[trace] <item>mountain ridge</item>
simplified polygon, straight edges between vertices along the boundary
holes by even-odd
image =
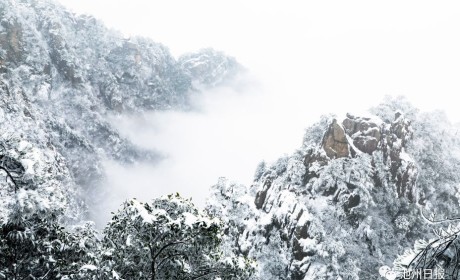
[[[1,0],[0,5],[0,82],[3,99],[2,110],[8,121],[4,123],[4,129],[27,135],[28,141],[40,146],[52,145],[66,159],[72,177],[76,184],[93,195],[105,176],[102,161],[106,158],[126,164],[142,161],[156,162],[162,158],[157,152],[139,148],[121,135],[108,119],[109,114],[128,114],[170,109],[189,110],[188,97],[206,87],[213,87],[234,77],[241,67],[234,59],[212,49],[205,49],[185,55],[176,60],[165,46],[141,37],[124,38],[121,34],[106,28],[101,22],[90,16],[73,14],[54,1],[17,0]],[[37,134],[43,138],[32,137]]]
[[[443,217],[455,217],[458,201],[455,197],[456,186],[459,179],[452,167],[458,165],[458,157],[452,157],[443,164],[432,162],[422,162],[425,156],[438,148],[436,144],[452,151],[458,151],[458,142],[454,136],[455,129],[442,114],[428,114],[419,112],[404,99],[397,98],[388,100],[371,110],[373,117],[360,117],[349,114],[342,120],[332,117],[326,117],[306,130],[303,146],[293,154],[282,158],[270,165],[262,164],[257,169],[254,182],[251,186],[243,186],[223,178],[212,189],[212,194],[207,204],[208,211],[216,216],[224,218],[228,234],[226,243],[230,251],[259,261],[259,279],[376,279],[380,266],[389,265],[417,240],[434,237],[432,230],[438,227],[421,216],[421,211],[434,212]],[[433,182],[426,174],[433,171],[450,170],[449,176],[435,178],[443,185],[433,192]],[[439,130],[444,130],[444,135],[438,134]],[[444,193],[441,199],[436,194]]]
[[[442,113],[421,113],[404,99],[396,98],[387,100],[371,110],[372,117],[348,114],[344,119],[325,117],[306,130],[302,146],[292,154],[280,158],[272,164],[261,163],[256,170],[253,184],[246,186],[221,178],[212,189],[206,208],[207,213],[222,220],[224,225],[223,247],[227,252],[256,260],[260,266],[252,279],[374,279],[382,265],[389,265],[418,239],[434,237],[431,230],[436,228],[420,215],[422,211],[443,218],[459,216],[460,149],[456,126],[452,126]],[[219,85],[235,76],[242,67],[232,58],[211,49],[206,49],[174,59],[165,46],[141,37],[126,38],[106,28],[92,17],[74,15],[51,1],[19,0],[0,0],[0,126],[0,175],[3,183],[0,189],[0,220],[6,236],[20,242],[26,229],[18,221],[40,219],[44,212],[54,219],[64,212],[63,224],[77,223],[87,218],[87,203],[98,203],[90,200],[105,176],[102,160],[108,158],[124,164],[158,160],[158,153],[139,148],[120,135],[107,119],[108,114],[142,113],[149,110],[188,109],[188,97],[201,89]],[[84,264],[85,270],[96,266]]]

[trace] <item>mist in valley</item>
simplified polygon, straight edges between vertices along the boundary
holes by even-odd
[[[136,197],[145,200],[165,194],[177,192],[203,206],[210,187],[222,176],[247,185],[251,184],[255,168],[263,160],[270,162],[285,154],[290,154],[301,145],[304,129],[325,114],[343,115],[347,112],[360,114],[383,100],[385,96],[406,96],[411,103],[422,110],[444,110],[452,122],[460,122],[460,117],[452,98],[460,89],[454,77],[460,75],[459,39],[451,35],[460,23],[453,10],[440,5],[434,7],[425,3],[398,3],[398,9],[391,9],[391,5],[381,5],[358,2],[352,5],[337,2],[332,7],[323,3],[307,4],[295,0],[291,5],[245,3],[238,1],[221,6],[205,0],[201,5],[179,3],[155,4],[138,1],[132,6],[122,1],[110,13],[89,2],[73,3],[61,1],[79,13],[88,12],[101,19],[111,27],[122,31],[127,37],[139,35],[146,36],[165,44],[176,57],[203,47],[212,47],[232,56],[247,69],[246,73],[232,82],[193,94],[189,111],[168,110],[134,115],[111,116],[110,121],[123,135],[141,147],[158,152],[160,160],[153,164],[122,165],[112,161],[105,161],[106,175],[104,203],[97,205],[105,209],[96,213],[106,213],[102,221],[127,198]],[[178,4],[187,6],[172,17],[171,13]],[[148,26],[164,26],[155,29]]]

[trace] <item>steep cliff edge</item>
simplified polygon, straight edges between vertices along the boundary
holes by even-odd
[[[417,239],[432,237],[431,227],[421,215],[421,211],[447,217],[456,215],[458,211],[457,187],[460,179],[455,170],[459,163],[459,144],[455,137],[456,129],[439,113],[423,114],[408,105],[405,100],[391,100],[371,110],[375,113],[369,117],[362,117],[349,114],[343,119],[325,117],[306,131],[303,147],[290,156],[281,158],[272,165],[261,164],[257,169],[254,182],[249,188],[223,179],[212,188],[212,194],[207,207],[208,211],[223,218],[228,225],[228,249],[255,259],[259,262],[259,279],[377,279],[379,266],[390,263]],[[440,148],[451,152],[441,152]]]

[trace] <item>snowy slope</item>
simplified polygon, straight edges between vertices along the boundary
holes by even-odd
[[[239,68],[237,62],[219,52],[207,49],[175,59],[164,46],[145,38],[125,38],[120,34],[106,28],[97,20],[89,16],[75,16],[53,1],[17,0],[0,0],[0,89],[1,93],[0,120],[3,132],[2,142],[14,137],[27,140],[39,149],[51,148],[64,158],[66,166],[70,171],[71,181],[90,192],[105,178],[101,162],[104,159],[113,159],[125,164],[141,161],[154,161],[158,157],[154,152],[142,150],[120,135],[107,120],[108,115],[137,113],[149,110],[188,109],[188,96],[202,87],[213,86],[230,78]]]
[[[342,120],[326,117],[306,131],[303,146],[291,156],[281,158],[271,165],[262,164],[257,168],[254,183],[248,187],[236,184],[222,178],[214,187],[206,208],[210,213],[224,218],[227,225],[227,249],[255,259],[259,262],[259,274],[255,279],[379,279],[378,269],[384,265],[389,265],[418,239],[432,237],[431,226],[420,216],[420,209],[427,213],[436,213],[440,217],[455,216],[458,209],[457,187],[460,179],[457,173],[459,144],[455,137],[453,128],[441,114],[424,114],[407,105],[405,100],[391,100],[371,110],[375,113],[369,117],[360,117],[349,114]]]
[[[420,214],[437,219],[459,216],[460,152],[456,126],[450,125],[442,113],[423,113],[413,108],[402,99],[388,101],[371,110],[372,116],[354,116],[350,114],[344,119],[326,117],[306,130],[303,146],[292,155],[283,157],[274,163],[258,165],[252,186],[239,185],[223,178],[213,187],[207,206],[209,213],[222,219],[225,226],[224,249],[257,260],[258,272],[253,279],[376,279],[382,266],[391,266],[393,260],[418,239],[431,237],[431,226]],[[190,95],[202,89],[223,83],[234,76],[241,68],[235,60],[211,49],[206,49],[174,59],[165,46],[144,38],[124,38],[119,34],[106,28],[92,17],[74,15],[52,1],[16,0],[0,0],[0,213],[0,224],[4,225],[17,212],[22,218],[43,213],[52,217],[65,213],[65,219],[80,220],[85,209],[80,195],[88,197],[105,177],[101,160],[110,159],[126,164],[142,161],[156,161],[156,153],[142,150],[120,135],[107,120],[110,115],[138,113],[150,110],[187,109]]]

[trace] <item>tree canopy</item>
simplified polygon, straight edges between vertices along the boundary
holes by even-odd
[[[219,248],[222,236],[220,220],[211,218],[199,210],[188,200],[182,198],[177,194],[154,199],[149,203],[144,203],[134,199],[125,202],[120,210],[115,214],[105,230],[103,244],[106,256],[112,260],[114,270],[123,278],[134,279],[245,279],[251,273],[250,262],[242,258],[225,256]]]

